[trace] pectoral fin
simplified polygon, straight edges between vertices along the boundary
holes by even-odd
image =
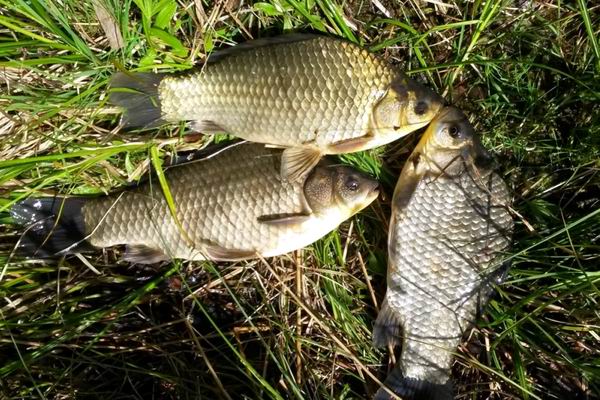
[[[375,323],[373,331],[373,343],[376,348],[381,348],[389,346],[394,346],[402,344],[401,329],[401,322],[399,317],[396,312],[387,305],[387,300],[384,301]]]
[[[286,148],[282,154],[281,163],[281,174],[282,178],[290,182],[298,181],[311,171],[314,166],[318,163],[322,156],[322,152],[314,147],[294,147],[294,148]]]
[[[210,243],[202,243],[202,253],[210,259],[214,261],[237,261],[257,257],[258,253],[253,250],[249,250],[229,249],[216,244]]]
[[[403,168],[395,188],[393,198],[393,211],[398,212],[407,206],[424,174],[427,172],[422,157],[423,157],[416,149],[408,159]]]
[[[265,215],[258,217],[258,221],[263,224],[283,226],[288,226],[301,224],[307,221],[311,216],[307,214],[278,214],[276,215]]]
[[[149,247],[145,245],[139,244],[132,244],[126,246],[126,250],[124,255],[123,260],[134,263],[145,264],[151,264],[158,263],[164,261],[169,260],[169,257],[160,250]]]
[[[367,134],[366,136],[346,140],[335,143],[329,146],[329,149],[332,154],[337,154],[350,153],[360,151],[369,148],[369,143],[373,140],[373,136]]]

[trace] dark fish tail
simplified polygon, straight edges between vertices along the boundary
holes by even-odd
[[[384,384],[396,394],[404,400],[453,400],[452,389],[451,383],[441,384],[437,384],[413,378],[404,377],[399,368],[395,368],[387,377]],[[385,400],[394,399],[382,386],[376,393],[373,400]]]
[[[115,105],[122,107],[124,111],[121,122],[125,128],[150,128],[158,126],[165,122],[162,118],[160,100],[158,90],[159,84],[166,74],[144,73],[130,73],[118,72],[112,78],[110,84],[111,89],[110,96],[110,101]]]
[[[65,254],[91,250],[94,248],[86,240],[85,225],[82,210],[85,199],[71,198],[47,197],[49,198],[30,198],[16,204],[11,208],[10,213],[15,223],[25,227],[26,229],[18,244],[18,252],[26,256],[40,258],[48,258]]]

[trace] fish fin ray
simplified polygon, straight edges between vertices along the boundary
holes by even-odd
[[[271,225],[282,226],[288,226],[305,223],[310,217],[310,214],[300,213],[296,214],[283,214],[269,215],[265,215],[258,217],[259,224],[260,223]]]
[[[206,133],[221,133],[228,131],[226,129],[218,125],[216,122],[208,120],[201,120],[197,121],[193,121],[189,124],[192,129],[199,132]]]
[[[19,241],[17,250],[19,254],[30,257],[39,258],[50,258],[62,255],[86,251],[91,251],[95,249],[86,241],[85,224],[82,212],[82,208],[86,199],[75,198],[45,197],[47,198],[29,198],[15,204],[10,210],[10,214],[16,225],[26,226],[26,230]]]
[[[336,154],[349,153],[364,150],[373,137],[371,134],[367,134],[367,135],[334,143],[329,146],[329,148],[332,154]]]
[[[394,368],[385,380],[384,384],[389,390],[393,391],[396,395],[405,400],[417,400],[421,399],[434,400],[453,400],[453,389],[451,383],[439,384],[404,376],[399,368]],[[389,400],[393,398],[382,386],[376,393],[373,400]]]
[[[133,263],[144,264],[154,264],[171,259],[162,251],[142,244],[127,244],[125,252],[122,258],[125,261]]]
[[[383,348],[389,346],[396,346],[402,344],[401,327],[401,321],[399,315],[387,305],[387,300],[384,300],[374,325],[373,332],[373,345],[377,348]]]
[[[117,72],[112,78],[110,82],[110,91],[109,98],[111,103],[123,108],[124,112],[121,118],[121,123],[126,129],[135,128],[139,128],[144,129],[157,127],[165,123],[162,117],[158,88],[160,83],[166,74]]]
[[[299,180],[309,173],[317,164],[323,155],[321,151],[312,147],[293,147],[284,149],[281,158],[281,174],[282,178],[291,182],[294,182]]]
[[[234,55],[250,50],[271,45],[291,43],[316,39],[322,37],[321,35],[302,33],[292,33],[273,37],[255,39],[240,43],[228,48],[216,51],[210,54],[207,60],[207,63],[212,63],[217,62],[226,57]]]
[[[201,246],[202,252],[210,259],[214,261],[238,261],[255,257],[259,254],[254,250],[250,250],[232,249],[221,246],[212,242],[204,241]]]
[[[405,208],[410,201],[419,183],[427,171],[426,170],[421,159],[422,157],[416,149],[409,157],[404,166],[396,185],[393,196],[393,209],[397,212]]]

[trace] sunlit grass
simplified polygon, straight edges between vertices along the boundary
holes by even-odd
[[[99,0],[122,37],[122,46],[115,47],[99,22],[93,2],[42,0],[0,0],[0,398],[91,398],[362,399],[371,396],[387,373],[388,355],[371,347],[370,333],[385,287],[387,225],[391,192],[400,169],[417,136],[411,136],[386,147],[340,158],[381,179],[387,196],[309,248],[281,258],[229,264],[177,262],[151,268],[123,263],[117,248],[86,256],[86,263],[74,256],[51,264],[19,260],[11,254],[19,235],[5,210],[23,196],[59,193],[85,195],[105,193],[140,179],[147,171],[161,169],[161,158],[203,146],[209,137],[190,137],[184,124],[145,133],[120,132],[119,111],[107,103],[107,82],[113,72],[123,69],[181,71],[201,63],[211,51],[250,39],[291,31],[321,32],[357,42],[381,54],[464,109],[498,160],[499,169],[514,192],[516,228],[511,270],[458,356],[453,373],[459,399],[583,398],[600,395],[600,171],[600,69],[599,40],[600,8],[589,1],[551,3],[502,1],[442,3],[406,2],[402,6],[389,2],[270,0],[250,3],[160,0]]]

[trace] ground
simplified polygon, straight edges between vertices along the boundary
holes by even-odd
[[[107,81],[116,70],[181,71],[202,63],[208,52],[250,39],[291,31],[313,31],[354,41],[378,53],[467,112],[513,192],[516,227],[509,274],[458,352],[453,374],[458,399],[596,399],[600,393],[600,106],[600,5],[583,0],[573,2],[489,0],[485,2],[399,1],[267,0],[263,2],[182,0],[0,0],[0,398],[89,398],[362,399],[371,397],[391,365],[387,352],[372,349],[370,334],[385,288],[386,240],[391,190],[418,133],[383,148],[342,158],[381,179],[387,195],[311,247],[280,258],[236,263],[176,262],[146,268],[120,261],[121,248],[46,263],[20,259],[12,253],[19,235],[6,210],[16,201],[29,195],[106,193],[136,180],[158,165],[159,158],[199,147],[214,138],[192,134],[184,124],[136,134],[119,130],[119,110],[107,104]]]

